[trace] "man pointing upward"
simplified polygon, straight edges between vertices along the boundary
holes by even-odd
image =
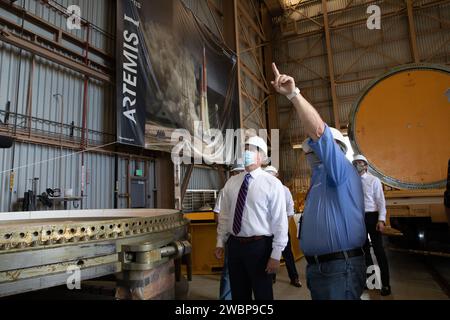
[[[347,148],[343,136],[340,131],[327,126],[314,108],[301,94],[292,77],[280,73],[274,63],[273,70],[275,78],[272,84],[277,92],[287,97],[292,103],[295,109],[308,137],[303,144],[303,151],[312,170],[311,187],[306,200],[300,234],[300,245],[308,262],[306,274],[308,287],[311,292],[312,299],[359,299],[363,291],[366,278],[366,270],[363,247],[366,239],[366,234],[364,218],[364,199],[360,176],[346,157]]]

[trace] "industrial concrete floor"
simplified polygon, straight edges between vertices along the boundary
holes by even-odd
[[[361,298],[364,300],[448,300],[449,298],[422,261],[420,256],[399,252],[387,250],[390,266],[392,295],[383,298],[378,291],[366,290]],[[305,260],[301,259],[296,263],[303,286],[302,288],[297,288],[290,285],[286,269],[283,265],[277,277],[277,281],[274,287],[274,295],[276,300],[311,300],[309,291],[306,287],[305,270]],[[219,292],[219,285],[220,275],[195,275],[189,286],[189,290],[188,299],[195,300],[213,300],[217,299]],[[439,273],[449,281],[450,275],[450,258],[444,258],[440,260]]]

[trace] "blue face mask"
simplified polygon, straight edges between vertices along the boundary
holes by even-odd
[[[246,150],[244,156],[245,156],[244,163],[245,167],[248,167],[252,165],[256,164],[256,153],[248,150]]]

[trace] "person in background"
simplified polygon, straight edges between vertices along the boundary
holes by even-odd
[[[367,238],[366,243],[364,247],[367,267],[374,265],[370,250],[370,243],[371,243],[380,269],[381,277],[381,295],[386,296],[391,294],[390,280],[388,263],[384,248],[383,249],[382,233],[385,229],[386,217],[386,206],[385,199],[381,182],[378,178],[368,173],[368,161],[363,155],[355,155],[354,158],[353,163],[361,177],[364,194],[365,212],[365,220],[366,228],[371,241]]]
[[[228,250],[225,244],[224,253],[224,265],[222,271],[220,283],[220,291],[219,300],[232,300],[231,290],[230,283],[228,267]],[[230,177],[237,175],[245,171],[245,167],[242,165],[236,164],[238,165],[234,165],[230,171]],[[220,215],[221,202],[222,196],[222,189],[217,198],[215,206],[213,211],[218,215]]]
[[[223,189],[220,214],[219,216],[216,256],[219,260],[223,256],[225,243],[228,247],[228,263],[233,300],[252,300],[252,295],[257,300],[273,300],[273,293],[272,274],[278,271],[282,252],[287,244],[288,223],[286,213],[286,204],[283,186],[279,180],[261,169],[262,164],[267,163],[268,157],[268,148],[265,140],[255,135],[245,142],[245,172],[230,178]]]
[[[286,266],[290,280],[290,284],[296,287],[302,287],[296,267],[295,263],[295,259],[292,251],[289,230],[288,231],[288,242],[286,247],[282,253],[282,257],[284,258]],[[285,191],[286,205],[288,220],[292,218],[295,214],[294,209],[294,201],[291,193],[289,187],[283,186]],[[277,168],[271,166],[267,166],[264,170],[275,177],[279,178],[279,174]],[[276,281],[276,274],[274,274],[273,278],[274,284]]]
[[[300,232],[300,245],[308,263],[306,271],[307,283],[313,300],[333,299],[352,300],[359,300],[363,292],[366,280],[366,270],[363,247],[367,237],[364,219],[364,198],[361,179],[351,163],[346,157],[347,149],[343,135],[339,130],[328,127],[314,107],[303,97],[293,78],[287,75],[281,74],[275,64],[272,65],[275,78],[272,84],[276,91],[291,101],[308,137],[304,142],[302,147],[312,171],[311,184],[306,201]]]

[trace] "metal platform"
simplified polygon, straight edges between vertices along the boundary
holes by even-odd
[[[112,274],[120,273],[125,270],[149,270],[160,261],[165,261],[169,255],[178,258],[191,251],[185,249],[188,237],[188,221],[178,211],[145,209],[141,210],[89,210],[10,213],[0,214],[0,297],[57,286],[65,284],[71,273],[68,273],[69,267],[75,266],[79,268],[82,281]],[[140,246],[148,249],[135,254],[127,251],[130,246]],[[136,261],[136,255],[140,260]]]

